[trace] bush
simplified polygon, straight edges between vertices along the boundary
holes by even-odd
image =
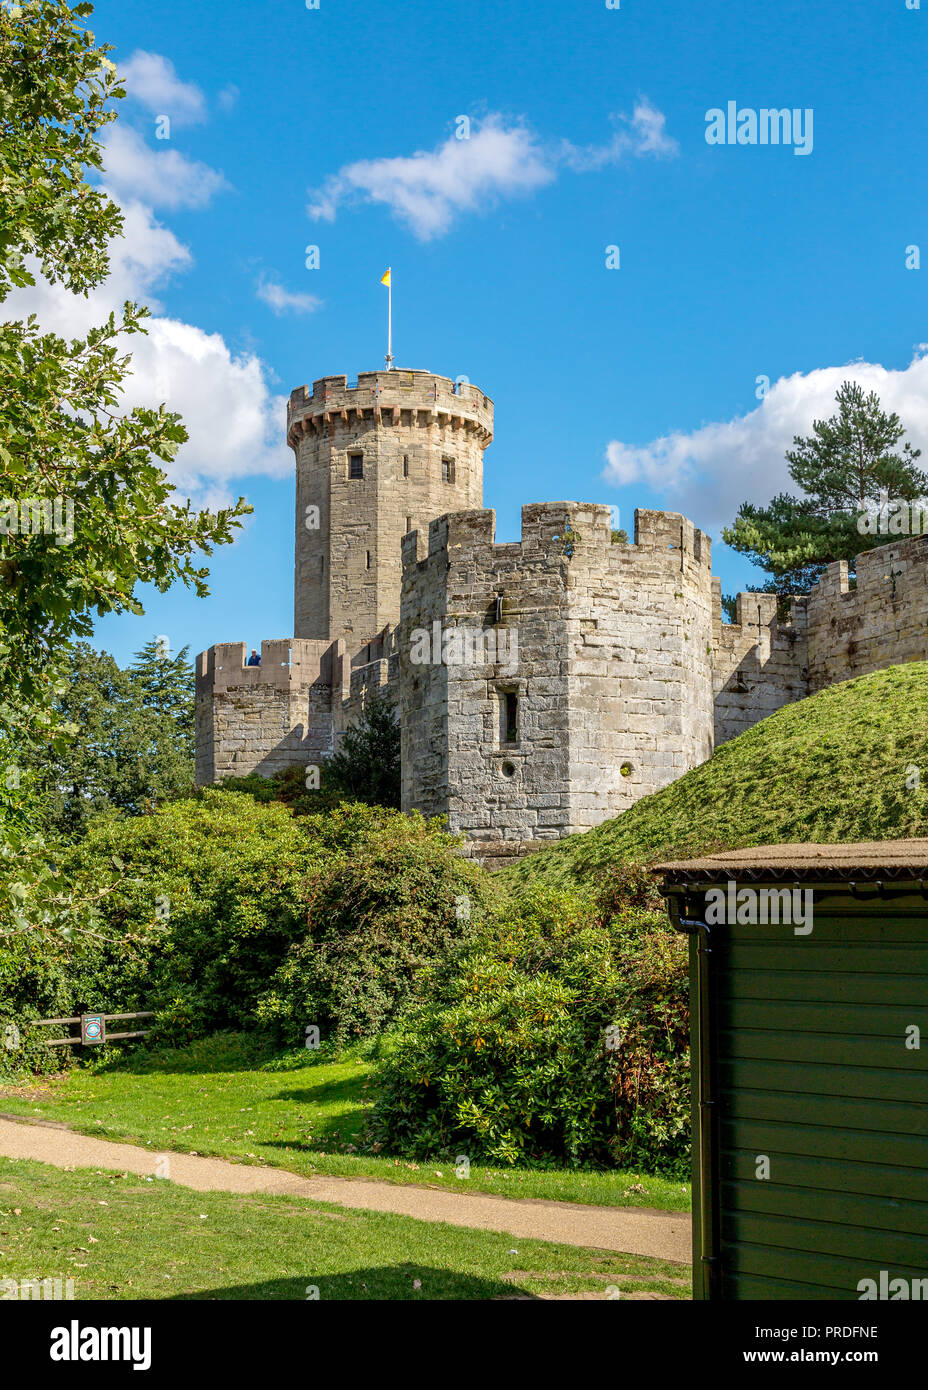
[[[291,943],[305,933],[307,887],[330,854],[283,805],[209,789],[192,798],[173,801],[142,817],[113,817],[97,821],[70,854],[69,870],[106,886],[101,902],[102,930],[116,943],[99,951],[96,967],[110,994],[118,977],[124,1008],[152,1008],[159,1012],[159,1031],[177,1042],[215,1030],[254,1026],[256,1001]]]
[[[371,1136],[389,1150],[420,1158],[468,1156],[492,1162],[618,1165],[671,1174],[685,1172],[689,1121],[689,1081],[686,948],[669,924],[647,876],[640,870],[626,870],[602,884],[596,906],[558,889],[538,888],[505,906],[496,921],[423,974],[410,1009],[400,1021],[394,1049],[380,1065]]]
[[[31,1025],[39,1018],[75,1017],[88,1012],[118,1012],[138,1007],[138,981],[128,985],[129,975],[140,976],[143,958],[129,944],[114,948],[105,941],[75,932],[69,939],[57,932],[29,930],[7,932],[0,943],[0,1073],[8,1074],[64,1068],[83,1059],[80,1047],[47,1049],[44,1040],[78,1033],[76,1027],[35,1028]],[[93,1056],[112,1055],[113,1048],[92,1048]]]
[[[331,790],[308,789],[306,785],[306,768],[299,766],[292,766],[281,770],[268,777],[256,772],[239,777],[232,776],[224,778],[217,786],[219,790],[249,795],[262,804],[278,802],[290,808],[295,816],[318,814],[342,805],[342,797]]]
[[[209,789],[192,798],[172,802],[143,817],[112,817],[95,821],[84,840],[70,849],[65,872],[100,886],[100,937],[83,972],[92,1007],[156,1010],[158,1041],[181,1043],[217,1031],[268,1028],[273,1039],[297,1046],[310,1022],[341,1041],[374,1035],[405,1003],[414,975],[483,916],[483,871],[457,854],[457,844],[438,823],[363,804],[345,803],[325,813],[298,817],[279,802],[261,803],[249,795]]]
[[[45,1036],[54,1036],[49,1030],[30,1028],[31,1021],[37,1018],[71,1016],[68,971],[69,950],[65,944],[49,940],[34,932],[10,932],[3,939],[0,949],[0,1074],[8,1074],[25,1066],[38,1066],[47,1055],[40,1040]]]
[[[408,999],[416,976],[455,943],[472,932],[485,915],[487,888],[484,872],[457,853],[457,842],[445,832],[439,821],[358,805],[346,805],[325,816],[305,817],[303,825],[337,855],[317,877],[306,903],[308,934],[290,950],[258,1008],[259,1019],[274,1026],[281,1042],[293,1046],[303,1039],[307,1024],[315,1024],[342,1044],[353,1038],[371,1037],[389,1025]]]

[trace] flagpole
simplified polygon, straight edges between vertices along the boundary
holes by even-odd
[[[393,370],[392,337],[392,267],[387,269],[390,277],[388,285],[388,351],[386,357],[386,362],[387,370]]]

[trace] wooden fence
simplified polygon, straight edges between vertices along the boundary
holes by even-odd
[[[45,1040],[45,1045],[52,1047],[68,1045],[94,1045],[147,1036],[151,1029],[111,1033],[107,1032],[107,1024],[112,1021],[133,1020],[145,1019],[154,1017],[154,1011],[142,1012],[107,1014],[86,1014],[79,1016],[34,1021],[34,1027],[69,1026],[75,1024],[80,1025],[80,1034],[76,1036],[69,1036]]]

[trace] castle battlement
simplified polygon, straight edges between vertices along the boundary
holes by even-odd
[[[198,783],[208,782],[254,770],[270,775],[284,767],[317,763],[334,752],[345,729],[359,717],[371,695],[386,692],[397,678],[398,662],[395,631],[386,628],[351,657],[341,639],[333,643],[303,639],[263,640],[260,666],[247,666],[245,643],[217,644],[198,656],[196,672],[196,727]]]
[[[736,615],[733,623],[722,619],[721,580],[714,576],[712,580],[713,598],[713,619],[716,641],[737,642],[740,635],[749,636],[757,642],[763,633],[772,636],[778,629],[784,632],[790,631],[792,638],[805,631],[807,616],[807,597],[793,597],[790,602],[790,620],[784,624],[778,617],[778,602],[776,594],[748,591],[739,591],[736,596]]]
[[[674,550],[708,570],[711,566],[711,538],[680,513],[641,509],[635,509],[634,545],[637,549]]]
[[[447,814],[452,829],[480,841],[540,841],[599,823],[703,761],[712,748],[711,597],[708,538],[678,513],[636,512],[636,545],[613,542],[612,508],[599,504],[559,501],[523,506],[520,541],[495,543],[495,513],[488,508],[447,514],[432,521],[427,532],[404,537],[399,670],[405,804],[429,814]],[[481,642],[463,640],[479,631]]]
[[[476,386],[425,372],[395,370],[363,373],[352,383],[344,376],[325,377],[292,393],[288,407],[288,439],[296,454],[294,633],[313,640],[342,638],[354,650],[386,626],[395,626],[399,618],[402,537],[443,513],[481,506],[483,498],[483,454],[493,435],[493,403]]]
[[[436,556],[443,562],[461,550],[496,552],[501,560],[521,553],[527,561],[540,559],[547,564],[561,556],[585,566],[613,566],[622,572],[645,560],[650,570],[658,559],[670,573],[694,565],[708,574],[711,567],[711,538],[681,514],[639,509],[635,510],[635,539],[633,545],[613,542],[612,508],[602,504],[561,501],[523,505],[520,541],[496,543],[495,537],[496,521],[493,509],[477,509],[446,514],[431,521],[427,533],[412,531],[402,539],[402,565],[420,564]]]
[[[314,382],[312,391],[305,385],[294,390],[289,398],[287,417],[287,442],[295,449],[304,435],[313,432],[321,435],[339,423],[349,426],[369,421],[383,425],[441,426],[475,432],[484,448],[491,442],[493,435],[493,401],[475,385],[422,371],[396,369],[362,373],[351,384],[345,375],[325,377]]]
[[[847,561],[829,565],[808,596],[809,688],[812,692],[832,683],[896,663],[928,658],[928,535],[900,538],[856,556],[856,586],[850,586]]]
[[[855,558],[856,585],[850,586],[848,562],[843,560],[828,565],[820,579],[813,585],[809,598],[813,610],[833,598],[846,596],[857,603],[864,594],[881,595],[896,581],[896,588],[928,590],[928,535],[921,534],[889,541],[879,547],[861,553]]]
[[[321,764],[374,695],[388,690],[399,710],[403,809],[445,817],[473,853],[490,861],[604,822],[697,766],[721,743],[821,687],[901,661],[928,659],[928,535],[892,538],[857,557],[854,586],[845,563],[830,565],[808,596],[792,598],[788,620],[781,620],[774,594],[740,592],[733,623],[722,622],[721,583],[711,575],[711,538],[679,512],[636,509],[633,542],[613,541],[613,508],[568,500],[524,505],[519,540],[497,542],[495,512],[483,507],[483,453],[493,433],[493,402],[477,386],[422,371],[381,371],[322,378],[291,393],[286,423],[296,469],[294,637],[262,642],[262,664],[249,668],[244,643],[217,644],[197,658],[197,781],[204,785],[228,776]]]
[[[290,638],[261,641],[261,665],[247,666],[248,649],[244,643],[217,644],[197,656],[196,676],[197,688],[217,692],[244,687],[274,687],[283,691],[296,686],[320,685],[329,687],[342,685],[343,643]]]

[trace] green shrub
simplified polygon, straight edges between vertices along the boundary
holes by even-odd
[[[307,816],[301,823],[337,857],[332,858],[316,879],[306,900],[308,932],[289,952],[260,1003],[258,1018],[274,1027],[281,1042],[296,1046],[311,1023],[340,1042],[372,1036],[387,1027],[407,1000],[415,977],[453,944],[473,931],[484,916],[488,879],[478,867],[458,854],[456,841],[446,833],[439,821],[368,806],[347,804],[324,816]]]
[[[391,1020],[405,1001],[416,973],[481,919],[486,891],[482,871],[457,853],[457,844],[437,822],[366,804],[344,803],[324,813],[297,817],[283,804],[210,788],[192,798],[173,801],[142,817],[111,817],[94,821],[86,837],[69,851],[66,873],[100,885],[100,934],[82,976],[91,1007],[156,1010],[156,1040],[181,1043],[216,1031],[267,1028],[273,1040],[293,1045],[304,1041],[306,1024],[319,1024],[324,1037],[370,1037]]]
[[[626,870],[601,885],[598,905],[546,886],[505,905],[497,920],[422,974],[412,1006],[399,1022],[394,1050],[380,1063],[371,1137],[386,1149],[421,1158],[467,1156],[494,1162],[618,1165],[675,1174],[685,1170],[689,1134],[686,946],[670,927],[650,880],[639,870]]]
[[[42,1036],[54,1036],[49,1030],[30,1028],[30,1023],[36,1018],[71,1016],[67,966],[70,951],[65,943],[50,940],[35,932],[18,931],[7,933],[0,941],[0,1074],[8,1074],[27,1067],[41,1065],[47,1054],[41,1043]]]
[[[138,974],[143,960],[129,944],[114,948],[95,935],[90,937],[76,931],[69,939],[56,932],[35,930],[11,931],[0,937],[0,1075],[62,1068],[82,1059],[81,1048],[45,1048],[44,1040],[77,1033],[76,1027],[34,1028],[34,1019],[72,1017],[91,1012],[118,1012],[138,1007],[137,986],[126,986],[130,971]]]
[[[110,988],[118,975],[125,1008],[146,1007],[159,1011],[159,1032],[179,1041],[215,1030],[254,1026],[256,1000],[291,944],[306,931],[306,895],[330,852],[282,805],[209,789],[192,798],[171,802],[142,817],[113,817],[97,821],[70,854],[69,869],[106,886],[100,905],[104,931],[120,943],[98,953],[98,969]]]
[[[260,803],[279,802],[289,807],[296,816],[321,813],[339,806],[342,802],[342,797],[329,789],[308,789],[306,785],[306,768],[299,766],[292,766],[281,770],[268,777],[256,772],[239,777],[232,776],[224,778],[218,785],[218,790],[248,794]]]

